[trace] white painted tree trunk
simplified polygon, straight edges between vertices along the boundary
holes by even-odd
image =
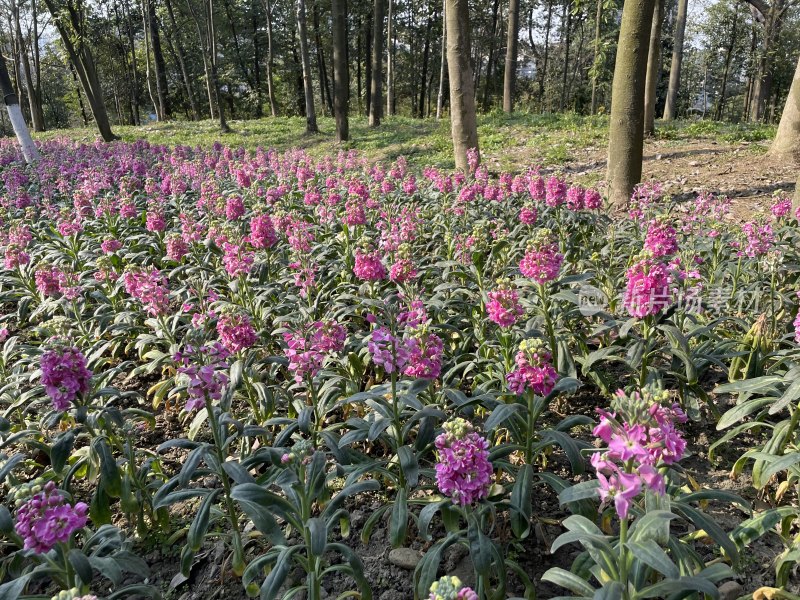
[[[20,105],[16,103],[7,106],[9,116],[13,129],[20,144],[25,159],[28,164],[35,162],[39,159],[39,154],[27,127]]]

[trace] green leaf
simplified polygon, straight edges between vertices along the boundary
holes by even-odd
[[[707,534],[723,548],[734,566],[738,565],[739,559],[739,553],[736,545],[720,526],[709,517],[702,512],[682,502],[673,502],[673,508],[685,518],[693,523],[696,528],[704,530]]]
[[[407,484],[411,489],[417,486],[419,479],[419,465],[416,456],[416,454],[409,446],[405,445],[398,448],[397,452],[400,463]]]
[[[652,539],[652,535],[662,529],[663,521],[669,521],[678,517],[677,515],[665,510],[651,510],[636,520],[631,529],[629,539],[634,542],[640,541],[648,539]]]
[[[716,429],[719,431],[738,423],[751,414],[771,404],[776,400],[769,397],[746,401],[725,412],[716,425]]]
[[[519,470],[511,494],[511,507],[510,514],[512,531],[517,538],[522,539],[526,538],[530,531],[530,522],[532,511],[533,469],[531,465],[525,464]]]
[[[731,539],[736,543],[739,548],[744,549],[757,539],[769,532],[774,530],[775,526],[784,518],[790,515],[800,514],[800,509],[788,506],[769,509],[740,523],[730,534]]]
[[[60,473],[65,466],[74,445],[75,436],[74,431],[70,430],[63,433],[53,445],[50,452],[51,465],[56,473]]]
[[[558,495],[560,505],[565,505],[574,502],[586,499],[598,497],[598,492],[599,482],[595,479],[576,484],[563,490]]]
[[[320,518],[312,518],[307,521],[307,527],[309,534],[309,551],[313,557],[320,557],[324,554],[327,543],[328,530],[326,522]]]
[[[392,547],[396,548],[402,545],[405,541],[407,533],[408,516],[407,491],[406,487],[402,487],[397,490],[395,499],[392,508],[389,526],[389,536]]]
[[[86,585],[90,585],[93,578],[93,569],[87,557],[79,549],[73,549],[69,551],[68,558],[69,562],[82,582]]]
[[[705,579],[698,577],[683,577],[678,579],[669,579],[663,580],[638,592],[636,598],[664,598],[668,597],[671,599],[681,598],[701,592],[710,596],[716,600],[719,596],[718,588],[712,583]]]
[[[489,432],[497,428],[522,410],[524,410],[523,406],[519,404],[499,404],[492,412],[485,422],[484,427],[484,431]]]
[[[261,587],[260,596],[261,600],[278,600],[280,591],[292,566],[292,554],[302,549],[302,546],[283,547],[276,560],[275,564],[263,583]]]
[[[679,569],[658,544],[653,539],[646,539],[638,542],[628,542],[626,545],[635,559],[640,561],[667,577],[672,579],[676,579],[680,577],[680,573]]]
[[[542,575],[541,580],[549,582],[569,590],[574,593],[586,597],[592,597],[595,592],[594,588],[587,582],[576,574],[561,568],[554,567],[549,569]]]
[[[202,545],[210,523],[210,511],[215,501],[221,490],[219,488],[214,490],[205,497],[200,504],[197,513],[190,526],[187,535],[187,544],[193,552],[199,551]]]
[[[97,438],[93,445],[95,451],[100,459],[101,467],[101,483],[106,493],[113,498],[118,498],[121,494],[121,480],[117,464],[105,439],[103,438]]]
[[[25,588],[31,576],[30,574],[26,574],[0,586],[0,600],[17,600]]]
[[[279,540],[283,539],[283,535],[275,520],[274,513],[290,523],[298,531],[303,531],[303,523],[297,518],[293,506],[283,498],[255,484],[247,484],[234,486],[231,495],[240,505],[259,531],[266,535],[274,545],[282,545]]]

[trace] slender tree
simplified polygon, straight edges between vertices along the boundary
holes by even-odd
[[[318,133],[318,128],[313,93],[313,85],[311,73],[311,65],[308,46],[308,38],[305,0],[297,0],[296,5],[296,17],[302,68],[305,103],[306,125],[306,133],[311,134]]]
[[[208,42],[210,53],[211,79],[211,83],[214,93],[218,119],[220,129],[224,134],[230,131],[225,115],[224,107],[222,102],[220,85],[218,77],[218,62],[216,32],[214,9],[214,0],[207,0],[206,5],[206,15],[208,35]]]
[[[349,77],[347,53],[348,42],[347,31],[347,11],[346,0],[332,0],[331,5],[332,17],[333,51],[334,83],[334,116],[336,124],[336,141],[341,142],[349,140],[348,104],[349,100]]]
[[[395,47],[393,19],[394,20],[394,0],[388,0],[387,37],[387,59],[386,82],[386,95],[387,99],[386,108],[386,115],[391,117],[394,113],[394,53]]]
[[[271,116],[275,117],[278,116],[278,110],[274,87],[274,53],[273,30],[273,14],[274,6],[270,0],[264,0],[264,5],[266,14],[267,28],[267,85]],[[307,44],[307,33],[306,31],[306,46]]]
[[[624,5],[613,80],[609,138],[607,182],[609,186],[609,200],[614,206],[628,201],[635,185],[640,182],[642,169],[644,114],[644,98],[649,40],[655,0],[627,0]]]
[[[102,88],[97,73],[94,59],[87,42],[85,28],[85,8],[79,0],[44,0],[59,33],[65,49],[74,68],[76,76],[80,83],[101,136],[107,142],[112,141],[119,138],[112,132],[106,109]]]
[[[449,77],[451,126],[456,168],[466,171],[469,166],[467,156],[468,149],[478,150],[478,141],[474,83],[472,70],[469,31],[469,7],[468,0],[447,0],[446,8],[447,42],[447,57]]]
[[[504,80],[503,107],[504,112],[509,113],[513,112],[518,51],[519,9],[520,11],[519,0],[509,0],[507,34],[507,41],[505,65]]]
[[[28,129],[15,91],[11,82],[5,60],[5,59],[0,51],[0,88],[12,127],[19,142],[24,158],[28,164],[35,162],[39,159],[39,153],[31,137]]]
[[[684,45],[684,39],[687,17],[688,0],[678,0],[678,6],[676,19],[668,89],[666,103],[663,118],[666,121],[671,121],[676,118],[678,94],[680,82]]]
[[[379,127],[381,120],[383,107],[382,68],[384,45],[384,27],[386,0],[373,0],[374,9],[372,33],[371,82],[369,108],[369,127]]]
[[[655,133],[655,107],[657,99],[657,90],[661,69],[661,36],[664,7],[664,0],[656,0],[652,20],[648,54],[648,61],[645,90],[645,114],[644,135],[649,137]]]
[[[446,25],[447,17],[446,13],[447,7],[447,0],[443,0],[442,4],[443,8],[442,17],[442,31],[440,64],[439,87],[437,99],[436,116],[437,120],[441,119],[444,104],[445,94],[445,82],[447,74],[447,46],[446,48],[447,32]]]

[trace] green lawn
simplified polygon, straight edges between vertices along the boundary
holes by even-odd
[[[379,129],[370,128],[365,117],[350,117],[351,142],[339,145],[334,142],[334,120],[328,117],[319,117],[320,134],[310,136],[305,134],[305,119],[301,117],[279,117],[242,121],[230,121],[231,133],[221,134],[215,121],[155,123],[140,127],[118,126],[113,130],[126,141],[144,139],[156,144],[201,146],[207,147],[217,141],[232,147],[244,147],[250,150],[261,147],[283,151],[301,147],[315,157],[355,148],[372,160],[389,161],[404,155],[411,165],[453,168],[449,119],[439,121],[394,117],[385,120]],[[484,159],[492,170],[523,169],[530,165],[557,166],[575,160],[577,151],[589,148],[604,149],[607,139],[608,119],[606,115],[584,116],[573,114],[537,114],[493,112],[479,117],[479,138]],[[756,124],[732,124],[694,120],[657,125],[657,138],[678,144],[697,139],[711,139],[725,143],[768,140],[774,135],[775,127]],[[96,130],[88,128],[51,131],[36,135],[36,139],[50,139],[63,136],[88,142],[96,140]]]

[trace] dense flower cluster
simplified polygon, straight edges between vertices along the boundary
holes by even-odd
[[[753,221],[742,224],[742,231],[746,239],[746,246],[739,252],[751,258],[759,257],[769,252],[772,248],[774,244],[774,232],[770,223],[759,224]]]
[[[686,442],[675,424],[686,422],[687,418],[678,405],[663,406],[668,397],[668,392],[649,388],[627,395],[622,389],[617,392],[612,405],[613,412],[597,409],[601,419],[593,432],[605,445],[604,449],[592,455],[591,462],[597,473],[600,497],[604,504],[612,502],[620,519],[625,519],[635,498],[646,488],[661,495],[665,493],[664,467],[674,464],[682,458],[686,448]]]
[[[545,396],[551,392],[558,378],[558,374],[551,363],[552,355],[546,348],[542,340],[536,338],[523,340],[515,357],[516,368],[505,376],[509,389],[516,394],[520,395],[531,389],[535,395]]]
[[[500,279],[497,283],[497,289],[487,294],[489,300],[486,305],[487,314],[490,320],[505,328],[510,327],[524,314],[524,310],[519,300],[518,293],[509,279]]]
[[[428,331],[427,326],[421,326],[411,331],[405,343],[408,358],[403,372],[406,376],[423,379],[437,379],[441,372],[441,365],[443,350],[443,342],[438,336]]]
[[[633,317],[642,318],[657,314],[671,304],[671,279],[669,271],[666,265],[649,258],[643,258],[631,266],[626,273],[627,281],[623,299],[624,306]]]
[[[169,308],[169,291],[167,278],[157,269],[152,267],[144,268],[133,267],[126,270],[123,276],[123,283],[128,294],[145,306],[148,312],[154,316],[160,316],[166,314]]]
[[[429,600],[479,600],[477,593],[471,588],[463,585],[460,579],[455,576],[445,576],[431,584]]]
[[[98,600],[97,596],[90,594],[82,594],[78,588],[73,588],[69,590],[62,590],[56,595],[51,598],[51,600]]]
[[[453,502],[462,506],[470,505],[487,497],[490,486],[493,469],[489,460],[488,441],[479,435],[468,422],[460,418],[454,418],[443,425],[444,431],[435,439],[435,446],[437,450],[438,460],[435,468],[437,485],[441,493],[451,498]]]
[[[283,336],[288,348],[284,351],[289,361],[289,370],[292,374],[296,383],[301,383],[308,379],[313,379],[319,373],[327,356],[343,349],[346,336],[346,328],[342,325],[332,321],[316,321],[301,331],[285,332]]]
[[[205,406],[206,402],[212,403],[220,400],[224,389],[229,381],[228,371],[229,365],[228,360],[230,353],[220,342],[196,347],[189,345],[181,352],[176,353],[173,358],[180,366],[177,371],[189,379],[187,390],[188,397],[185,408],[188,413]]]
[[[670,256],[678,252],[677,231],[664,219],[654,219],[650,221],[644,243],[644,251],[655,258],[661,257]]]
[[[376,253],[367,253],[359,250],[355,252],[355,262],[353,271],[357,278],[366,281],[379,281],[386,278],[387,274],[386,269],[382,262],[381,257]]]
[[[379,327],[372,332],[368,345],[368,350],[374,363],[383,369],[387,373],[402,372],[409,360],[409,352],[406,344],[403,339],[392,334],[390,330],[386,327]]]
[[[558,245],[549,230],[542,229],[537,232],[536,237],[529,243],[524,256],[519,265],[522,274],[532,279],[537,283],[542,284],[552,281],[557,277],[564,259],[564,255],[560,253]]]
[[[216,328],[222,344],[229,352],[235,353],[252,346],[257,342],[257,336],[249,317],[242,313],[224,313],[219,317]]]
[[[33,551],[38,554],[43,554],[51,550],[56,544],[68,541],[74,532],[84,527],[88,520],[88,506],[81,502],[71,505],[67,503],[53,482],[47,482],[41,490],[36,490],[31,497],[22,503],[16,511],[15,524],[16,533],[24,540],[24,549]]]
[[[79,395],[87,394],[90,389],[90,381],[93,373],[87,369],[87,360],[78,348],[62,341],[54,340],[40,358],[41,382],[57,411],[64,411],[68,409],[71,402],[75,401]]]

